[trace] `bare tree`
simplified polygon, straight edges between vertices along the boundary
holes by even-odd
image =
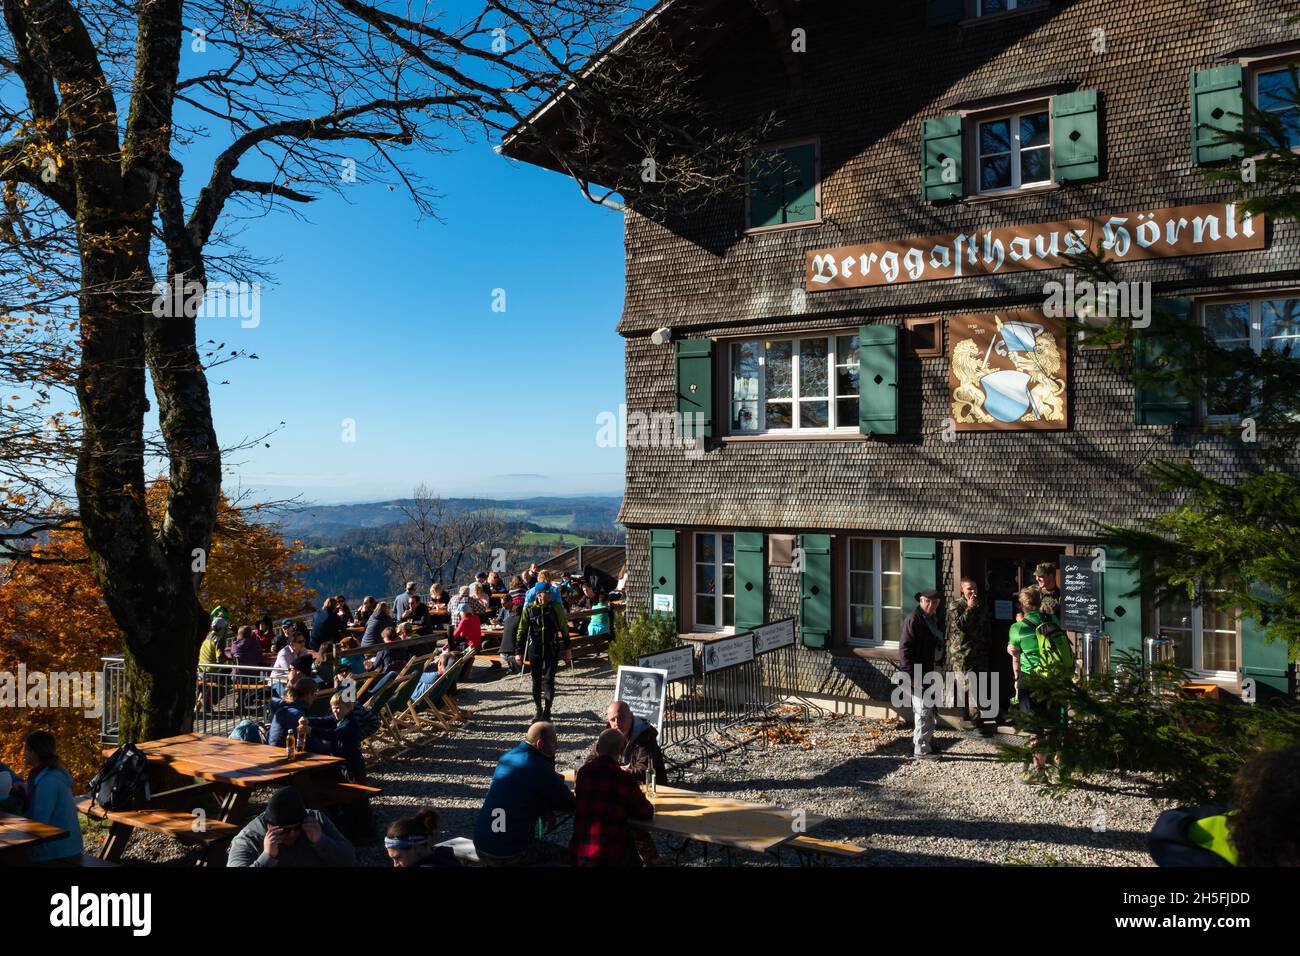
[[[398,537],[398,544],[389,555],[389,565],[405,580],[420,578],[452,586],[458,580],[460,568],[465,565],[478,569],[488,565],[493,549],[501,544],[506,525],[493,508],[479,509],[456,508],[422,483],[414,491],[412,500],[398,505],[407,519]]]
[[[108,608],[124,637],[127,683],[121,723],[123,741],[169,735],[190,725],[196,649],[208,622],[196,596],[217,510],[223,462],[213,424],[207,369],[222,354],[220,342],[200,343],[192,309],[154,288],[189,282],[203,296],[220,277],[249,282],[261,267],[238,248],[238,230],[273,211],[303,206],[325,193],[344,194],[353,182],[385,181],[406,191],[419,213],[434,214],[434,192],[414,169],[458,140],[529,135],[591,194],[597,181],[649,205],[678,188],[686,196],[735,185],[742,137],[710,126],[686,92],[676,36],[649,17],[635,44],[613,45],[613,39],[639,12],[634,4],[601,0],[483,0],[474,14],[457,18],[430,5],[401,6],[352,0],[136,0],[1,0],[6,28],[0,35],[0,125],[10,136],[0,147],[2,289],[18,291],[2,314],[52,323],[49,367],[76,398],[60,433],[36,394],[15,461],[61,447],[75,449],[75,507]],[[159,421],[158,448],[170,489],[162,518],[152,521],[144,500],[151,448],[145,425],[150,386]],[[7,527],[23,531],[26,503],[59,497],[60,464],[48,460],[31,496],[20,487],[31,475],[9,475]],[[580,132],[564,141],[535,135],[532,111],[558,89],[565,90],[564,115]],[[641,157],[662,158],[652,184],[640,177]],[[195,158],[201,140],[219,142],[212,161]],[[34,387],[29,369],[10,370]]]

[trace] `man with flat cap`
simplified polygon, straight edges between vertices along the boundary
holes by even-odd
[[[1041,595],[1040,611],[1045,615],[1058,616],[1060,601],[1060,591],[1057,585],[1057,566],[1051,562],[1040,562],[1035,569],[1035,584]]]
[[[903,621],[900,642],[900,670],[903,676],[903,685],[909,693],[914,725],[913,734],[914,756],[920,760],[937,757],[932,745],[938,704],[936,684],[946,653],[946,644],[942,626],[938,617],[940,593],[932,588],[925,588],[916,595],[918,605]]]
[[[307,809],[300,793],[292,786],[281,788],[273,793],[264,812],[249,822],[232,841],[227,860],[227,867],[349,867],[355,865],[355,849],[329,819],[318,811]]]

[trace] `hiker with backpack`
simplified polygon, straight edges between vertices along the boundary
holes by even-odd
[[[1011,656],[1016,695],[1013,699],[1023,713],[1031,713],[1045,705],[1033,699],[1024,679],[1025,675],[1050,680],[1072,680],[1074,660],[1068,637],[1056,618],[1042,610],[1042,594],[1036,587],[1027,587],[1018,592],[1023,616],[1012,625],[1009,633],[1007,649]],[[1046,781],[1046,753],[1033,749],[1032,766],[1021,775],[1022,783],[1040,783]],[[1037,747],[1037,739],[1031,739],[1031,747]]]

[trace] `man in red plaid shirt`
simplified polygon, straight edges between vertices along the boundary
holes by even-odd
[[[653,817],[653,807],[641,791],[637,777],[624,771],[618,762],[626,741],[619,731],[607,728],[597,740],[595,756],[577,771],[575,788],[576,804],[570,848],[577,866],[607,866],[636,865],[639,861],[631,840],[630,819],[648,820]]]

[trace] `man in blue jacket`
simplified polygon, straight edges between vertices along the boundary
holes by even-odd
[[[529,727],[524,741],[500,758],[474,830],[474,844],[480,863],[491,866],[526,865],[541,858],[545,849],[534,837],[539,819],[545,818],[550,822],[556,813],[574,811],[575,798],[553,765],[559,742],[554,727],[550,722],[536,722]]]

